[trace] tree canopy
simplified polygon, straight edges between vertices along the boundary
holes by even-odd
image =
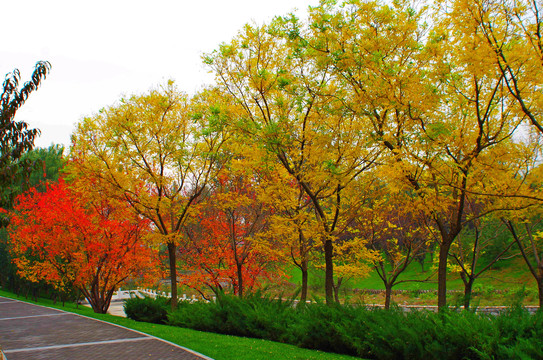
[[[33,148],[35,139],[39,134],[39,129],[29,129],[27,122],[14,120],[17,111],[26,101],[29,95],[37,89],[50,71],[51,67],[50,63],[45,61],[39,61],[36,65],[30,81],[25,83],[19,89],[20,73],[17,68],[11,73],[7,74],[2,86],[3,90],[0,99],[0,185],[3,189],[9,187],[14,180],[14,178],[20,168],[27,170],[30,163],[29,161],[21,161],[22,155]],[[2,190],[2,198],[0,198],[0,206],[6,206],[6,200],[9,204],[10,199],[5,197],[6,192]]]

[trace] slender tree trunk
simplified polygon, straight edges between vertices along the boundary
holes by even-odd
[[[385,286],[385,309],[389,309],[390,308],[391,298],[392,288],[392,284],[386,283]]]
[[[333,304],[334,300],[334,295],[333,262],[333,244],[331,240],[327,239],[324,244],[325,266],[325,289],[326,303],[329,305]]]
[[[438,272],[438,309],[441,310],[445,309],[447,305],[447,263],[449,251],[452,243],[448,240],[444,239],[440,247],[439,255]]]
[[[337,282],[337,283],[333,288],[334,292],[334,296],[335,302],[339,304],[340,303],[339,298],[339,291],[342,284],[343,277],[340,277]]]
[[[104,307],[104,313],[108,313],[107,312],[110,306],[112,297],[113,296],[113,292],[110,292],[108,291],[105,296],[103,305]]]
[[[465,285],[464,294],[464,310],[469,310],[472,296],[472,286],[473,288],[474,279],[473,278],[469,278],[469,280],[463,285]]]
[[[242,272],[242,268],[241,264],[236,264],[238,281],[238,295],[240,298],[243,297],[243,281]]]
[[[542,273],[541,276],[537,278],[536,279],[538,286],[539,304],[539,310],[542,311],[543,311],[543,275]],[[540,271],[540,273],[543,272],[543,271]]]
[[[300,301],[301,302],[305,303],[307,299],[308,285],[308,261],[306,260],[302,260],[301,266],[302,278],[302,283]]]
[[[176,245],[170,242],[168,245],[169,262],[170,272],[171,296],[171,307],[172,311],[177,309],[177,283],[176,260]]]

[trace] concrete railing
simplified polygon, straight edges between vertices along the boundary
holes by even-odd
[[[148,289],[124,290],[120,289],[114,293],[111,300],[112,302],[121,301],[135,297],[152,297],[154,298],[158,296],[171,298],[171,293],[167,292],[160,291]],[[179,301],[187,301],[191,302],[202,301],[208,301],[203,298],[192,295],[190,297],[185,294],[183,294],[179,297]],[[88,304],[87,299],[83,299],[80,303]],[[217,298],[214,296],[212,299],[214,302]],[[0,360],[4,360],[1,357]]]
[[[146,289],[128,290],[124,290],[120,289],[115,292],[112,298],[112,301],[116,301],[128,299],[134,297],[142,297],[146,296],[151,297],[164,297],[171,298],[171,292],[166,292],[154,290]],[[201,301],[208,301],[202,298],[192,295],[188,298],[186,294],[182,294],[179,298],[180,301],[188,301],[192,302]],[[215,300],[215,297],[212,298]]]
[[[141,297],[147,296],[152,297],[162,296],[163,297],[171,297],[171,293],[148,289],[126,290],[119,289],[113,296],[112,301],[119,301],[131,298],[136,296]],[[478,313],[497,315],[511,308],[507,306],[484,306],[482,307],[475,307],[475,311]],[[397,305],[403,310],[407,312],[420,310],[437,311],[437,306],[427,305]],[[180,301],[187,301],[191,302],[202,301],[208,301],[202,298],[192,295],[188,298],[186,294],[182,294],[179,298]],[[534,314],[540,308],[537,306],[527,306],[525,307],[530,313]],[[384,308],[384,305],[380,304],[367,304],[366,307],[371,308]],[[431,290],[421,290],[421,292],[431,292]],[[385,290],[368,290],[378,292]],[[211,300],[216,301],[215,296]],[[298,300],[293,302],[297,304]],[[459,310],[464,309],[461,306]],[[311,301],[307,301],[307,303],[311,303]]]
[[[474,307],[475,312],[478,313],[483,314],[498,315],[512,308],[508,306],[482,306],[480,307]],[[422,311],[424,310],[428,311],[437,312],[439,307],[431,305],[398,305],[399,308],[406,312],[417,311]],[[539,306],[526,306],[524,307],[529,313],[534,314],[539,310]],[[366,307],[369,308],[384,308],[384,305],[380,304],[367,304]],[[458,311],[462,311],[464,308],[459,306]]]

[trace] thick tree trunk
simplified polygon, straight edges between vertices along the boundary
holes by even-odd
[[[171,307],[172,311],[177,309],[178,296],[177,295],[177,283],[176,260],[176,245],[173,243],[168,243],[168,249],[169,261],[170,273],[171,295]]]
[[[390,307],[391,300],[392,286],[391,284],[385,284],[385,309],[389,309]]]
[[[327,239],[324,244],[325,266],[325,289],[326,302],[329,306],[334,303],[334,295],[333,262],[333,244],[331,240]]]
[[[86,294],[87,298],[87,299],[92,308],[95,313],[103,314],[107,313],[108,306],[107,308],[105,305],[105,300],[99,296],[97,292],[91,292]]]
[[[307,260],[303,260],[301,265],[302,279],[301,291],[300,302],[305,303],[307,299],[308,285],[308,262]]]
[[[449,251],[451,246],[452,242],[444,240],[440,248],[439,254],[438,273],[438,309],[441,310],[445,309],[447,305],[447,263]]]
[[[95,299],[95,303],[93,304],[92,305],[93,311],[96,313],[103,314],[107,313],[107,309],[105,306],[104,301],[101,300],[103,299]]]

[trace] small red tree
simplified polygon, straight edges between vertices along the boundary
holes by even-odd
[[[223,174],[218,178],[214,188],[209,197],[198,205],[199,215],[184,227],[188,239],[180,248],[186,271],[182,278],[183,283],[200,291],[203,285],[215,291],[224,289],[225,285],[231,286],[237,295],[242,296],[245,290],[257,287],[262,279],[271,279],[272,275],[277,276],[280,272],[275,265],[278,263],[279,257],[267,230],[271,208],[258,200],[252,184],[246,177]]]
[[[32,281],[44,280],[53,284],[61,289],[69,285],[74,286],[82,292],[96,313],[107,313],[114,290],[129,277],[139,278],[152,275],[154,267],[152,250],[142,244],[141,238],[149,229],[148,222],[130,212],[127,205],[104,196],[100,198],[90,198],[81,190],[75,190],[61,180],[57,183],[49,184],[45,192],[41,193],[33,189],[17,197],[9,229],[12,255],[21,275]]]

